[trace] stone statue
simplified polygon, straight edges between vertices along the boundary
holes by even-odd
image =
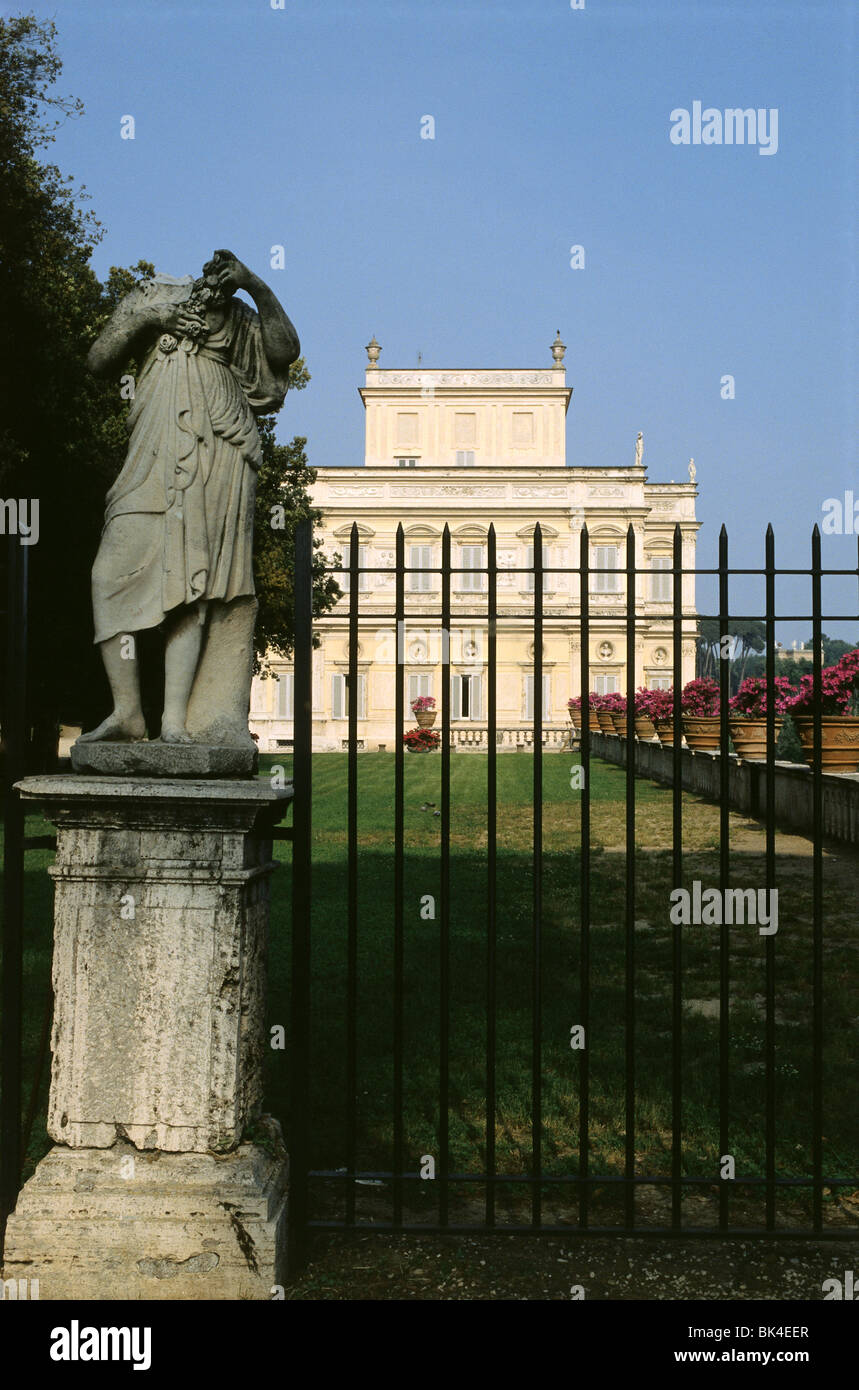
[[[643,433],[639,431],[636,438],[635,451],[635,467],[641,466],[643,457]]]
[[[198,279],[157,275],[136,287],[123,299],[90,351],[87,364],[96,375],[109,375],[134,355],[142,364],[128,420],[130,439],[125,464],[107,495],[104,527],[92,574],[95,641],[100,647],[114,702],[113,713],[77,743],[143,740],[146,735],[134,633],[163,625],[165,636],[165,684],[161,742],[254,747],[247,726],[256,608],[252,563],[254,502],[261,447],[255,416],[282,408],[290,367],[301,351],[296,331],[272,291],[228,250],[216,251]],[[233,295],[238,288],[248,291],[258,312]]]
[[[689,475],[690,481],[694,483],[696,479],[696,469],[694,461],[694,458],[690,458],[689,463]]]

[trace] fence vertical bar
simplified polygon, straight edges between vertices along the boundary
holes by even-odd
[[[539,1228],[542,1218],[542,1196],[540,1182],[542,1163],[542,748],[543,726],[543,572],[542,532],[539,522],[534,527],[533,555],[534,585],[533,664],[533,888],[532,1032],[532,1225]]]
[[[720,655],[719,659],[720,719],[719,779],[720,787],[719,828],[719,873],[721,900],[725,904],[730,872],[730,819],[728,737],[729,733],[730,661],[727,653],[729,632],[729,569],[728,536],[724,523],[720,529],[718,557]],[[719,1152],[721,1173],[721,1157],[729,1152],[729,1115],[730,1093],[729,1058],[730,937],[726,912],[722,912],[719,937]],[[729,1189],[727,1181],[719,1177],[719,1223],[722,1230],[727,1229],[729,1213]]]
[[[439,1118],[440,1174],[439,1218],[441,1227],[447,1226],[449,1218],[449,1036],[450,982],[450,838],[451,680],[450,666],[451,626],[451,541],[449,525],[445,523],[442,539],[442,679],[441,820],[440,885],[441,889],[440,932],[439,1006],[440,1010],[440,1114]]]
[[[816,1232],[822,1229],[823,1167],[822,1139],[823,1133],[823,909],[822,718],[822,610],[821,541],[819,526],[815,524],[812,535],[812,572],[813,716],[812,810],[813,861],[812,1026],[812,1112],[813,1228]]]
[[[683,555],[681,526],[677,523],[674,529],[673,543],[672,582],[673,613],[672,620],[673,658],[672,837],[672,872],[674,889],[682,887],[683,864],[682,845],[682,717],[681,709],[683,612]],[[672,938],[672,1156],[671,1160],[672,1228],[680,1229],[682,1214],[682,924],[675,922]]]
[[[25,774],[26,688],[28,637],[28,547],[22,546],[18,538],[10,535],[7,539],[7,627],[4,735],[5,744],[3,933],[2,940],[2,1039],[0,1043],[0,1065],[2,1069],[2,1111],[0,1115],[0,1247],[4,1236],[6,1216],[14,1209],[20,1182],[21,1167],[23,935],[23,869],[24,807],[13,784]]]
[[[625,1182],[624,1199],[625,1225],[631,1231],[635,1224],[635,1146],[636,1100],[635,1044],[636,1036],[635,977],[635,906],[636,890],[635,829],[635,741],[634,737],[636,632],[636,551],[634,526],[629,523],[626,540],[626,626],[627,704],[625,840],[626,873],[625,892],[625,1005],[626,1018],[625,1057]]]
[[[311,1003],[310,958],[311,936],[312,798],[312,520],[306,517],[297,524],[295,536],[294,611],[294,702],[293,817],[290,1108],[289,1146],[291,1161],[289,1203],[290,1269],[299,1268],[306,1258],[308,1216],[310,1015]]]
[[[395,667],[394,774],[395,778],[394,799],[394,1035],[393,1076],[394,1222],[398,1227],[402,1223],[403,1191],[402,1177],[404,1144],[403,1125],[404,981],[404,750],[405,614],[405,553],[403,525],[399,523],[396,532],[395,567]]]
[[[347,961],[346,1006],[346,1219],[349,1226],[355,1222],[357,1147],[357,1002],[358,996],[357,973],[358,899],[357,872],[357,724],[359,699],[357,658],[358,640],[359,560],[359,535],[357,523],[353,522],[350,534],[347,703]]]
[[[765,620],[767,697],[766,706],[766,767],[765,774],[766,796],[766,877],[767,901],[771,904],[775,881],[775,622],[775,544],[773,528],[770,523],[766,530],[765,553],[766,616]],[[765,948],[765,1165],[766,1191],[765,1224],[768,1231],[775,1230],[776,1169],[775,1159],[775,937],[767,934]]]
[[[496,1146],[495,1140],[497,1018],[497,691],[497,582],[495,525],[491,522],[487,536],[488,638],[487,665],[488,702],[487,797],[487,1035],[486,1090],[486,1156],[488,1181],[486,1191],[486,1224],[491,1227],[495,1225],[495,1194]]]
[[[589,1138],[590,966],[590,901],[591,879],[590,848],[591,795],[590,786],[590,691],[589,538],[587,526],[583,525],[580,535],[579,573],[580,577],[580,675],[581,697],[580,763],[582,771],[580,849],[580,911],[579,1018],[585,1045],[579,1052],[579,1102],[578,1169],[580,1181],[579,1192],[579,1225],[586,1229],[589,1222]]]

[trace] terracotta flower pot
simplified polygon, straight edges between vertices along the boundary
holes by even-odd
[[[437,716],[437,711],[427,709],[415,711],[415,716],[418,726],[423,727],[433,727]]]
[[[599,731],[608,734],[614,734],[615,732],[612,712],[599,710],[596,715],[599,727]]]
[[[720,716],[695,716],[684,714],[682,719],[685,738],[688,747],[694,751],[718,751],[720,743]]]
[[[614,732],[620,737],[627,738],[627,715],[624,713],[612,712],[612,717]]]
[[[730,716],[729,721],[730,735],[739,758],[744,761],[765,761],[767,754],[767,724],[766,717],[740,717]],[[777,743],[783,723],[783,718],[775,717],[775,739]]]
[[[823,715],[821,719],[821,768],[825,773],[851,773],[859,771],[859,716],[843,715]],[[802,746],[804,759],[812,767],[814,759],[813,740],[813,716],[809,714],[797,714],[793,717]]]
[[[638,715],[634,719],[634,726],[637,737],[642,740],[654,740],[657,736],[656,728],[650,717]]]
[[[673,719],[656,719],[655,726],[659,740],[664,746],[673,746],[674,738]]]
[[[589,730],[592,732],[601,732],[601,726],[598,717],[598,712],[591,708],[589,711]]]

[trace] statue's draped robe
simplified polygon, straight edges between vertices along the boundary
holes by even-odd
[[[174,608],[214,599],[225,601],[254,593],[252,558],[254,499],[261,447],[254,415],[280,410],[287,387],[288,375],[272,372],[264,353],[259,318],[244,302],[233,298],[226,307],[224,326],[199,344],[164,333],[147,352],[128,419],[130,439],[125,465],[106,498],[105,524],[93,571],[93,603],[96,644],[117,634],[153,628]]]

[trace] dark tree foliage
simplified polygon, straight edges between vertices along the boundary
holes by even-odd
[[[128,401],[119,379],[97,380],[86,369],[86,353],[119,300],[154,268],[143,260],[130,269],[112,268],[105,284],[100,283],[88,262],[102,234],[99,222],[83,206],[87,195],[39,155],[61,123],[82,116],[82,102],[54,93],[62,66],[57,50],[55,26],[29,15],[0,20],[0,498],[39,499],[39,542],[27,547],[30,575],[28,694],[32,768],[51,766],[60,723],[95,725],[104,713],[110,698],[99,655],[93,644],[90,575],[103,522],[105,495],[122,466],[126,450]],[[273,420],[260,421],[264,455],[258,489],[256,573],[260,605],[257,648],[260,669],[266,648],[285,656],[292,648],[292,559],[295,520],[311,511],[306,489],[315,476],[305,457],[303,438],[283,447],[274,441]],[[160,633],[141,636],[141,664],[146,683],[144,698],[150,729],[160,716]],[[322,556],[316,553],[314,594],[318,613],[330,607],[339,591],[322,573]],[[18,540],[0,536],[0,606],[5,607],[7,547]],[[310,377],[300,359],[291,370],[291,386],[301,390]],[[273,529],[271,508],[278,502],[285,508],[283,529]],[[3,719],[8,672],[1,670],[0,723]],[[122,370],[135,377],[138,364],[131,362]]]

